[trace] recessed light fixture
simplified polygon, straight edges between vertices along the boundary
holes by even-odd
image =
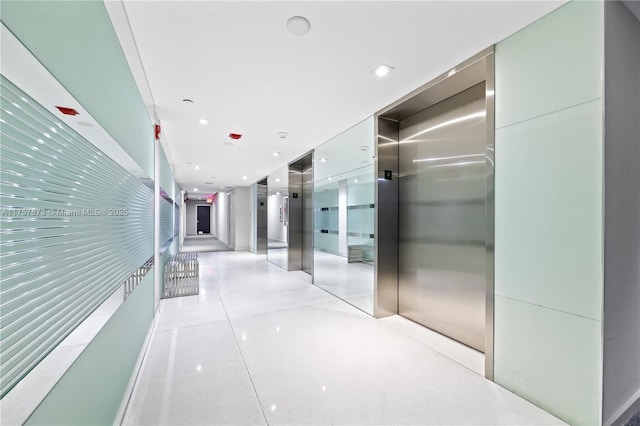
[[[85,127],[93,127],[93,124],[88,122],[80,121],[82,122],[78,122],[78,125]]]
[[[279,156],[280,154],[280,152],[273,152],[272,155],[275,156]]]
[[[229,146],[233,146],[236,145],[232,142],[228,141],[224,143],[225,145]]]
[[[362,152],[363,150],[363,152],[368,150],[369,148],[369,146],[364,145],[359,147]]]
[[[278,178],[276,178],[276,182],[280,182],[280,179]]]
[[[194,170],[199,170],[200,169],[198,165],[197,164],[194,168],[196,169]]]
[[[329,177],[328,180],[332,180],[332,177]]]
[[[320,159],[321,162],[326,162],[327,160],[327,158],[323,158],[325,157],[321,158]]]
[[[197,192],[199,190],[196,188],[194,188],[194,192]]]
[[[289,133],[284,131],[280,131],[275,134],[281,139],[286,139],[289,135]]]
[[[206,125],[208,124],[208,120],[205,118],[199,118],[198,121],[201,125]]]
[[[247,176],[243,176],[242,178],[243,180],[247,180],[249,178]]]
[[[309,20],[304,17],[300,16],[293,16],[287,20],[287,28],[289,31],[291,33],[298,36],[306,35],[309,31],[311,26]]]
[[[357,179],[355,179],[354,182],[357,183],[360,181]]]
[[[382,77],[386,76],[389,72],[395,69],[395,68],[389,65],[382,63],[376,67],[372,72],[376,74],[378,77]]]
[[[280,195],[280,192],[277,192],[276,195]]]

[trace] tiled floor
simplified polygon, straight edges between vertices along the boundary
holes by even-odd
[[[526,425],[563,424],[559,420],[489,381],[430,347],[430,335],[420,336],[420,330],[403,323],[403,319],[377,320],[311,284],[307,274],[287,272],[265,261],[265,257],[242,252],[201,253],[201,294],[196,296],[165,300],[151,342],[124,419],[124,424],[326,425],[331,424],[385,425],[390,424]]]

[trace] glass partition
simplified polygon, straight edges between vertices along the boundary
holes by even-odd
[[[375,213],[374,196],[374,136],[373,119],[369,118],[315,149],[314,161],[314,283],[324,289],[368,313],[373,315],[374,273],[373,263],[374,257],[374,217]]]
[[[267,232],[268,236],[267,245],[267,257],[268,261],[284,269],[288,269],[288,165],[269,175],[267,179]]]

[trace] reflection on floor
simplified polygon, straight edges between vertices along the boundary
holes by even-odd
[[[233,250],[217,238],[210,235],[191,235],[185,237],[183,244],[182,252],[210,252],[228,251]]]
[[[348,263],[348,258],[316,250],[314,252],[314,283],[325,290],[370,314],[373,315],[374,281],[374,270],[372,264],[360,262]]]
[[[268,241],[267,257],[268,261],[284,269],[288,269],[288,244],[282,241],[269,238]]]
[[[242,252],[200,254],[200,295],[162,301],[160,314],[124,420],[124,424],[295,425],[357,424],[378,425],[396,424],[525,425],[563,424],[558,419],[432,349],[418,336],[403,332],[384,321],[377,320],[311,284],[303,272],[287,272],[265,261],[265,257]]]

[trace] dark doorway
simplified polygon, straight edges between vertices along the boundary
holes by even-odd
[[[211,218],[210,205],[198,205],[197,208],[197,234],[210,234],[210,228]]]

